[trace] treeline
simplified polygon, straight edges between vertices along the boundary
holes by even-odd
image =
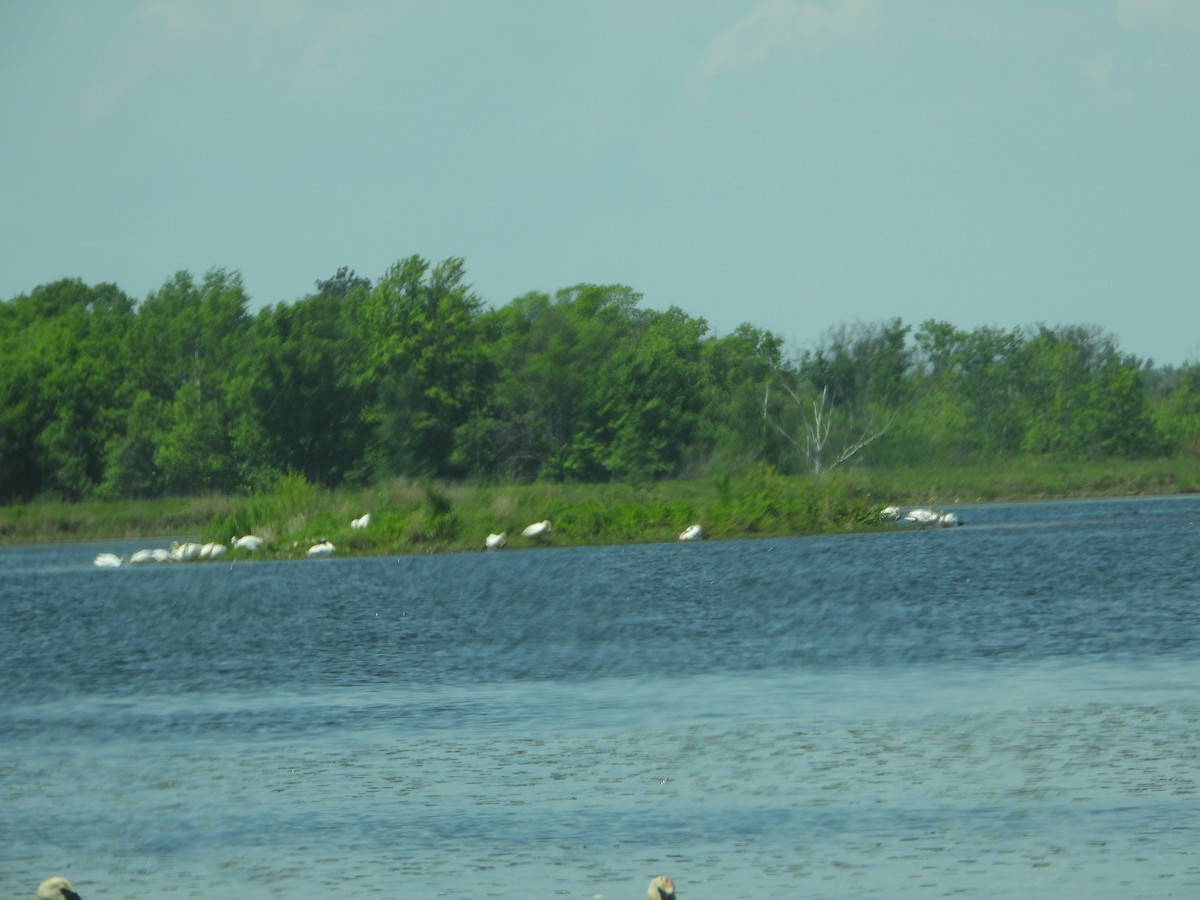
[[[320,485],[368,484],[392,476],[497,481],[648,481],[768,467],[781,472],[815,471],[832,466],[994,462],[1030,454],[1076,459],[1159,456],[1200,450],[1200,365],[1158,369],[1118,350],[1115,339],[1090,326],[960,330],[946,322],[855,324],[827,332],[815,348],[788,355],[779,336],[746,323],[724,337],[676,307],[660,312],[640,308],[640,295],[625,286],[583,284],[549,295],[532,292],[498,308],[487,307],[468,285],[462,258],[433,264],[415,255],[394,264],[375,284],[343,267],[303,299],[251,311],[240,274],[216,268],[199,281],[182,271],[139,304],[113,285],[62,279],[0,304],[0,503],[42,496],[129,498],[255,491],[290,473]]]

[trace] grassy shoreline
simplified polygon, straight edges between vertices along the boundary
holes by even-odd
[[[79,541],[187,538],[228,543],[233,534],[256,533],[268,544],[255,558],[298,558],[318,538],[332,539],[340,555],[389,555],[480,550],[488,532],[507,531],[510,547],[535,546],[519,534],[527,523],[549,518],[554,526],[545,546],[573,546],[671,541],[691,522],[701,523],[709,537],[719,539],[856,532],[878,529],[877,510],[886,504],[947,506],[957,504],[1120,496],[1187,494],[1200,492],[1200,457],[1133,462],[1073,463],[1028,460],[1018,465],[927,470],[839,470],[820,477],[784,476],[763,470],[736,477],[630,485],[475,485],[397,481],[369,488],[327,491],[296,477],[283,478],[272,492],[248,497],[202,497],[132,501],[44,501],[0,508],[0,546]],[[348,522],[368,511],[373,515],[370,527],[356,532]]]

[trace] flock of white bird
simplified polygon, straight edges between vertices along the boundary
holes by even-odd
[[[60,876],[56,876],[46,879],[38,888],[34,900],[82,900],[69,880]],[[675,889],[673,881],[670,877],[663,875],[658,875],[651,878],[647,891],[647,900],[676,900]]]
[[[229,550],[223,543],[173,543],[169,549],[162,548],[137,550],[127,558],[110,552],[100,553],[94,559],[95,566],[103,568],[116,568],[125,564],[136,565],[154,562],[171,562],[219,559]],[[954,526],[963,524],[954,512],[940,512],[928,507],[915,507],[904,513],[899,506],[889,505],[880,510],[879,517],[885,521],[903,521],[921,528]],[[521,532],[522,537],[534,541],[543,541],[552,532],[552,523],[549,519],[527,525]],[[250,534],[231,538],[231,547],[253,553],[263,545],[263,538]],[[308,558],[330,557],[337,548],[329,539],[323,537],[305,551]],[[677,535],[679,541],[690,542],[704,539],[705,533],[701,525],[697,523],[689,526]],[[487,534],[484,544],[485,550],[498,550],[508,545],[507,532]],[[350,521],[350,528],[355,531],[367,528],[371,521],[371,514],[367,513]]]
[[[231,548],[221,543],[173,542],[169,549],[161,548],[138,550],[126,557],[109,552],[99,553],[94,560],[95,566],[103,568],[117,568],[125,564],[138,565],[155,562],[188,562],[220,559]],[[232,548],[250,553],[258,551],[264,544],[264,538],[251,534],[231,537],[230,544]],[[309,547],[306,554],[309,558],[327,557],[335,553],[335,545],[326,538],[321,538],[318,542]],[[351,529],[366,528],[371,518],[369,513],[351,522]]]
[[[898,506],[890,505],[883,508],[879,514],[880,518],[886,521],[903,521],[921,528],[936,527],[947,527],[963,524],[954,512],[940,512],[928,507],[919,507],[911,509],[905,514]]]
[[[137,551],[127,558],[107,552],[96,555],[94,562],[97,567],[116,568],[126,564],[136,565],[154,562],[170,562],[219,559],[229,549],[222,543],[172,543],[171,549],[145,549]],[[940,512],[928,507],[915,507],[906,513],[897,505],[888,505],[880,510],[879,519],[886,521],[903,521],[921,528],[954,526],[963,524],[954,512]],[[553,530],[549,519],[527,525],[521,532],[523,538],[540,542]],[[231,538],[231,547],[249,552],[257,551],[264,543],[261,537],[250,534]],[[307,558],[330,557],[336,550],[335,545],[325,537],[307,549]],[[687,542],[705,539],[705,532],[700,524],[691,524],[678,534],[678,540]],[[506,531],[486,535],[484,546],[486,550],[497,550],[507,546],[508,540]],[[366,529],[371,523],[371,514],[367,513],[349,522],[352,530]]]
[[[552,524],[549,519],[527,525],[521,532],[522,537],[537,541],[543,540],[552,530]],[[502,532],[488,534],[485,539],[485,550],[499,550],[507,545],[507,532]],[[695,541],[703,539],[705,535],[702,526],[698,524],[693,524],[685,528],[678,536],[679,541]]]
[[[174,542],[170,548],[141,549],[126,557],[109,552],[99,553],[94,560],[95,566],[102,568],[118,568],[125,564],[138,565],[155,562],[184,562],[217,559],[225,555],[230,548],[220,543]],[[552,532],[552,523],[549,519],[527,525],[521,532],[522,537],[534,541],[542,541]],[[260,549],[264,542],[260,536],[250,534],[231,538],[230,547],[252,553]],[[307,558],[318,558],[332,556],[337,548],[328,538],[322,538],[306,550]],[[698,541],[704,538],[705,534],[701,525],[692,523],[677,536],[680,541]],[[484,547],[488,550],[497,550],[507,546],[508,540],[506,531],[487,535]],[[371,514],[367,513],[349,522],[351,530],[363,530],[371,524]]]
[[[220,559],[229,551],[230,547],[218,542],[173,542],[170,548],[139,549],[127,557],[109,552],[102,552],[95,557],[94,564],[102,568],[117,568],[123,565],[142,565],[153,563],[205,561]],[[231,538],[231,547],[253,553],[263,545],[263,539],[254,535]]]
[[[173,542],[170,548],[141,549],[131,554],[127,558],[110,552],[104,552],[97,555],[94,560],[95,566],[105,568],[117,568],[124,564],[141,565],[150,563],[183,562],[218,559],[226,553],[228,549],[224,544],[217,543]]]

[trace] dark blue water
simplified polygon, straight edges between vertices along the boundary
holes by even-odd
[[[67,873],[86,898],[165,890],[192,897],[322,897],[379,884],[398,896],[450,890],[488,896],[643,897],[648,876],[667,869],[683,898],[901,896],[1200,896],[1196,783],[1200,776],[1200,498],[1170,498],[959,507],[963,528],[832,537],[361,559],[175,564],[99,571],[90,562],[98,550],[132,551],[130,544],[0,550],[0,896],[27,896],[46,874]]]

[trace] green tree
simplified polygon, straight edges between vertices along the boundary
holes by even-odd
[[[204,399],[200,385],[189,382],[181,386],[170,403],[164,407],[165,425],[158,435],[158,443],[153,457],[161,492],[171,496],[182,496],[213,492],[230,492],[238,486],[238,476],[227,412],[218,399]]]
[[[1182,452],[1200,456],[1200,363],[1190,362],[1179,367],[1159,371],[1159,385],[1152,403],[1152,413],[1155,419],[1156,427],[1163,435],[1169,448]]]
[[[374,450],[376,472],[388,474],[447,476],[462,474],[455,465],[455,435],[477,409],[489,374],[480,332],[481,302],[465,282],[464,261],[459,258],[449,258],[430,270],[428,262],[415,255],[394,264],[367,297],[363,308],[367,361],[366,376],[379,390],[370,420],[375,427]]]
[[[371,280],[358,275],[351,269],[342,265],[330,279],[316,280],[317,296],[342,299],[371,291]]]
[[[370,287],[364,280],[351,280],[348,290],[330,286],[333,281],[317,282],[322,291],[294,304],[263,308],[252,325],[252,363],[247,391],[255,427],[245,438],[257,447],[258,474],[250,476],[253,482],[268,482],[272,473],[293,472],[303,475],[307,482],[333,486],[362,476],[370,431],[368,408],[372,395],[358,321]]]
[[[763,409],[765,419],[792,442],[806,466],[816,472],[845,462],[885,436],[895,422],[909,386],[913,355],[907,339],[910,329],[897,318],[880,324],[859,323],[830,329],[817,349],[805,351],[799,362],[799,382],[779,381],[774,407],[769,406],[770,394],[764,391]]]
[[[770,332],[743,322],[728,336],[707,338],[701,350],[705,394],[699,419],[694,463],[700,470],[711,469],[724,473],[742,471],[761,464],[784,470],[790,461],[791,449],[763,419],[762,402],[766,386],[778,378],[797,379],[784,357],[782,338]]]
[[[43,492],[75,500],[91,494],[104,476],[104,443],[117,426],[115,391],[121,376],[123,335],[132,315],[132,301],[112,284],[90,287],[75,279],[65,279],[39,288],[0,307],[0,467],[4,471],[0,500],[26,499]]]
[[[1014,374],[1019,384],[1021,413],[1027,424],[1023,448],[1036,453],[1052,453],[1075,458],[1102,456],[1138,456],[1161,452],[1166,444],[1155,428],[1141,381],[1139,360],[1119,353],[1115,339],[1095,327],[1075,326],[1052,329],[1040,325],[1037,335],[1028,341]]]
[[[917,362],[920,415],[916,421],[935,440],[922,448],[924,458],[959,461],[1007,458],[1021,450],[1025,432],[1018,376],[1027,340],[1021,329],[1005,330],[985,326],[970,332],[961,331],[945,322],[924,322],[915,339],[922,355]]]
[[[486,397],[477,412],[458,434],[459,452],[475,472],[508,478],[593,481],[609,479],[612,445],[620,411],[613,404],[613,385],[620,382],[618,370],[650,323],[650,316],[639,309],[640,295],[625,286],[581,284],[558,291],[553,299],[543,293],[530,293],[480,317],[489,360]]]
[[[674,306],[665,313],[650,315],[634,341],[625,343],[605,370],[598,388],[601,420],[594,432],[595,439],[604,441],[603,464],[609,478],[638,480],[678,475],[685,455],[695,442],[704,395],[701,359],[701,342],[708,328],[704,320],[691,318]]]
[[[118,433],[109,440],[106,455],[112,467],[129,463],[145,467],[144,453],[134,450],[146,441],[156,441],[150,472],[111,470],[107,479],[107,492],[117,491],[119,485],[141,485],[138,490],[149,495],[237,490],[247,463],[237,457],[234,436],[243,430],[244,382],[239,376],[248,359],[248,299],[239,273],[213,268],[198,285],[188,272],[179,272],[141,304],[130,328],[127,347],[128,370],[117,396],[126,409],[140,403],[140,425],[155,424],[134,434]]]
[[[874,405],[893,409],[900,401],[904,393],[907,375],[912,365],[912,352],[906,340],[911,329],[898,318],[879,324],[856,323],[852,326],[843,325],[828,330],[820,346],[803,354],[798,368],[816,392],[828,391],[838,406],[848,415],[861,415]]]
[[[165,490],[155,455],[161,443],[167,417],[165,404],[143,389],[135,393],[124,416],[120,430],[107,444],[107,462],[104,480],[100,487],[100,493],[107,498],[146,498],[160,495]]]

